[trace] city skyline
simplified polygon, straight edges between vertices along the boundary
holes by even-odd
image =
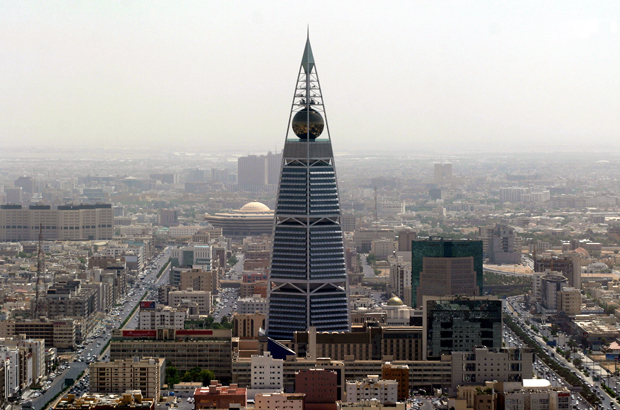
[[[244,147],[244,151],[265,152],[278,145],[284,132],[278,115],[290,100],[291,59],[308,23],[327,73],[323,79],[332,102],[332,130],[341,137],[335,143],[336,152],[353,145],[374,149],[423,151],[582,150],[599,151],[618,148],[620,86],[616,74],[620,57],[616,45],[619,34],[620,8],[615,2],[566,4],[562,2],[502,4],[447,2],[427,3],[394,3],[384,6],[368,3],[316,3],[309,9],[283,3],[267,4],[244,3],[211,5],[191,2],[166,6],[142,2],[82,6],[32,1],[3,6],[0,15],[0,55],[5,62],[0,87],[5,94],[0,106],[6,115],[0,129],[3,149],[39,147],[141,147],[205,151]]]

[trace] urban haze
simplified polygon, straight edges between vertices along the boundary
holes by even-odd
[[[206,409],[375,410],[600,410],[620,407],[620,119],[620,4],[613,2],[311,2],[64,2],[28,1],[0,4],[0,392],[1,410],[202,410]]]

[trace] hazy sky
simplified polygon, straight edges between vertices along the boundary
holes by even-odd
[[[255,153],[282,148],[308,23],[335,149],[362,148],[392,149],[401,151],[522,147],[525,151],[538,147],[620,151],[620,1],[582,1],[351,1],[99,1],[7,0],[0,2],[0,150],[18,146],[76,145],[112,147],[123,146],[185,150],[234,149]]]

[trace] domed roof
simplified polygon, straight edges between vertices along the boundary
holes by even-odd
[[[404,303],[399,297],[395,296],[394,296],[388,300],[387,305],[390,306],[400,306],[404,305]]]
[[[262,203],[258,202],[250,202],[242,207],[239,211],[245,213],[254,213],[269,212],[270,210],[267,206]]]

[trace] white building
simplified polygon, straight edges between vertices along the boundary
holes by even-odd
[[[405,201],[398,202],[388,201],[381,201],[377,203],[377,212],[379,216],[394,216],[400,214],[405,214]]]
[[[268,351],[265,355],[252,355],[251,360],[251,389],[274,389],[283,390],[283,359],[274,359]]]
[[[267,303],[267,299],[262,297],[259,295],[254,295],[251,297],[247,297],[239,299],[237,303],[237,313],[242,314],[252,314],[256,313],[267,314],[268,307]]]
[[[304,405],[305,393],[257,393],[255,396],[255,409],[258,410],[304,410]]]
[[[169,228],[169,235],[174,238],[177,237],[190,237],[199,231],[200,227],[198,226],[173,226]]]
[[[377,399],[381,404],[397,402],[397,397],[398,383],[394,380],[381,380],[378,375],[369,375],[367,378],[360,381],[346,381],[346,402],[357,402],[365,400]]]
[[[22,339],[17,342],[17,346],[25,349],[31,353],[31,358],[32,360],[31,365],[32,381],[36,383],[40,381],[46,374],[45,351],[45,339]]]
[[[0,346],[0,360],[5,360],[5,393],[7,397],[13,396],[19,392],[20,388],[20,370],[19,351],[18,349],[5,346]]]
[[[139,312],[139,329],[146,329],[150,330],[159,329],[183,329],[185,320],[187,315],[187,309],[165,306],[158,306],[154,309],[146,308],[141,308]]]

